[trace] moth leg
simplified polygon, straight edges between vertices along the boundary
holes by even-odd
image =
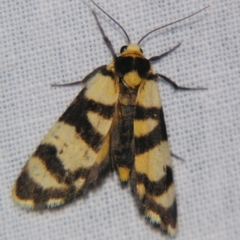
[[[176,49],[181,45],[181,42],[179,42],[179,43],[170,49],[163,53],[159,55],[151,57],[151,58],[147,60],[151,61],[154,61],[159,60],[163,57],[164,57],[175,50]]]
[[[69,86],[76,85],[80,84],[85,83],[90,79],[98,72],[103,68],[107,66],[105,65],[103,65],[99,67],[94,70],[87,75],[81,80],[73,82],[67,83],[55,83],[51,84],[52,88],[54,86]]]
[[[173,81],[169,78],[161,74],[157,73],[158,74],[154,74],[154,75],[156,79],[160,77],[161,78],[167,82],[176,90],[207,90],[207,88],[199,87],[195,88],[183,87],[178,85]]]
[[[171,156],[178,160],[185,162],[185,159],[182,158],[175,154],[171,152],[170,151]]]

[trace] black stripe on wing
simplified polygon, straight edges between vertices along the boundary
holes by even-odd
[[[138,120],[145,120],[150,118],[155,119],[159,122],[158,123],[157,125],[151,132],[144,136],[139,137],[135,137],[135,153],[136,155],[145,153],[146,152],[158,145],[161,141],[167,141],[167,134],[166,127],[164,119],[163,109],[161,107],[160,109],[156,108],[145,108],[141,106],[137,106],[136,108],[136,112],[135,119]]]
[[[86,88],[84,88],[65,112],[60,118],[59,121],[63,121],[63,122],[75,127],[77,132],[82,138],[93,150],[97,152],[102,144],[105,137],[98,132],[96,130],[89,121],[87,117],[87,112],[90,111],[94,112],[98,114],[104,118],[109,119],[112,117],[115,111],[115,105],[107,105],[90,100],[85,97]]]
[[[157,196],[161,195],[168,190],[168,189],[173,183],[173,173],[171,167],[167,166],[165,168],[165,175],[158,181],[150,181],[147,175],[145,174],[139,173],[135,173],[135,180],[137,184],[143,184],[145,187],[147,193],[153,196]]]
[[[23,170],[16,183],[16,194],[19,199],[24,200],[33,200],[35,205],[33,206],[36,208],[40,208],[44,207],[48,200],[53,199],[60,199],[64,201],[65,203],[70,201],[74,199],[75,195],[76,188],[74,186],[68,187],[70,188],[62,189],[55,188],[43,189],[40,185],[36,183],[29,177],[28,172],[29,171]]]

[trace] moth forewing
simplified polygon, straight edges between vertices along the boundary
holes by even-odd
[[[110,135],[109,131],[111,127],[119,90],[113,77],[113,73],[104,66],[89,82],[83,90],[79,94],[43,140],[25,166],[17,180],[13,190],[13,195],[14,201],[25,207],[30,208],[55,207],[66,203],[72,200],[77,196],[91,183],[96,180],[99,174],[109,161]],[[108,97],[104,97],[107,91]]]
[[[138,199],[142,204],[145,209],[146,216],[155,224],[160,224],[162,229],[167,231],[173,236],[177,230],[177,209],[176,200],[171,163],[171,158],[168,143],[167,135],[162,106],[156,82],[153,80],[143,80],[139,88],[138,96],[136,106],[136,113],[134,121],[135,149],[135,160],[132,175],[132,182],[133,188],[136,193]]]

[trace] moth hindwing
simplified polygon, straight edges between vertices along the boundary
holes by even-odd
[[[136,44],[132,44],[127,36],[129,44],[121,48],[120,55],[116,56],[111,43],[105,35],[94,12],[98,25],[108,46],[113,54],[114,58],[110,64],[100,67],[83,80],[89,80],[86,85],[48,133],[27,162],[16,182],[12,193],[14,201],[23,207],[33,209],[58,207],[73,200],[79,195],[92,183],[97,180],[100,173],[109,165],[113,165],[118,172],[120,180],[124,182],[130,180],[132,188],[140,205],[144,210],[146,215],[152,223],[160,224],[161,229],[173,235],[177,232],[177,210],[172,168],[162,105],[156,81],[159,76],[171,83],[177,89],[190,89],[179,87],[164,75],[154,74],[150,61],[145,58],[139,44],[146,35]],[[160,59],[164,54],[149,59],[151,60]]]

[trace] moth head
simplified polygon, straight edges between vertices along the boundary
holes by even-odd
[[[125,35],[127,39],[128,45],[124,46],[120,49],[120,56],[130,54],[130,52],[135,53],[140,56],[140,55],[143,56],[143,53],[139,45],[143,40],[151,34],[161,29],[171,25],[178,22],[182,21],[195,15],[209,7],[211,6],[209,5],[187,16],[172,22],[166,24],[162,26],[156,28],[150,31],[146,34],[139,40],[137,44],[131,44],[130,38],[129,37],[127,33],[122,26],[107,13],[97,4],[92,0],[89,0],[106,15],[115,23],[121,28]],[[115,58],[116,56],[113,47],[110,41],[105,34],[99,22],[95,13],[93,11],[93,14],[96,20],[100,30],[102,34],[104,39],[112,53]]]
[[[122,46],[120,50],[120,55],[123,56],[132,55],[136,55],[140,57],[144,57],[143,52],[143,51],[140,46],[139,44],[131,44],[130,42],[130,44]]]

